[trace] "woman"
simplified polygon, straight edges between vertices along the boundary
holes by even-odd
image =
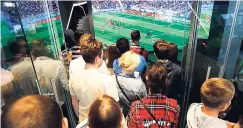
[[[105,95],[94,101],[95,102],[91,105],[90,110],[88,115],[88,119],[85,120],[79,124],[76,128],[116,128],[122,128],[126,127],[126,123],[122,121],[125,121],[119,105],[112,97]]]
[[[111,44],[113,45],[110,45],[108,49],[108,53],[107,57],[108,57],[106,61],[106,64],[109,71],[111,75],[114,75],[113,67],[113,63],[115,59],[119,58],[121,55],[121,54],[117,49],[117,48],[115,44]]]
[[[134,74],[135,71],[140,62],[140,58],[138,54],[137,54],[132,51],[128,51],[122,55],[119,60],[119,64],[122,68],[122,72],[117,75],[115,80],[117,84],[119,99],[120,99],[119,102],[122,108],[122,109],[124,116],[127,116],[130,106],[130,104],[134,101],[144,97],[147,96],[147,93],[145,85],[142,80],[140,76]]]
[[[146,73],[146,84],[149,90],[149,93],[147,97],[141,99],[141,100],[133,102],[131,106],[128,118],[128,127],[131,128],[142,128],[147,127],[152,128],[156,127],[165,128],[171,127],[169,128],[177,128],[178,123],[179,119],[179,106],[176,100],[171,98],[168,98],[165,96],[167,88],[167,78],[166,67],[165,67],[158,63],[155,63]],[[155,122],[153,123],[150,122]]]

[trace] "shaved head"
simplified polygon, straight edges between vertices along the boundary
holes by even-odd
[[[31,96],[26,96],[19,99],[14,102],[8,107],[4,117],[4,121],[3,122],[5,127],[8,128],[16,128],[14,127],[23,128],[62,128],[62,119],[63,117],[61,109],[57,103],[54,100],[47,96],[35,95],[29,95]]]

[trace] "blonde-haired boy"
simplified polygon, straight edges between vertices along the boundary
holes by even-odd
[[[234,85],[229,81],[225,79],[221,78],[212,78],[207,80],[202,84],[201,91],[200,90],[201,95],[201,99],[203,103],[193,103],[189,108],[187,115],[187,122],[188,128],[227,128],[227,124],[226,121],[219,119],[218,116],[220,112],[224,111],[230,106],[232,98],[233,98],[235,91]]]

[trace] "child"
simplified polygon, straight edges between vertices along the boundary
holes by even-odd
[[[234,85],[229,81],[225,79],[221,78],[213,78],[206,80],[203,84],[200,91],[201,95],[201,99],[203,103],[194,103],[190,105],[187,115],[187,122],[188,128],[227,128],[227,121],[222,120],[218,118],[219,113],[227,109],[231,103],[231,101],[234,95],[235,91]]]

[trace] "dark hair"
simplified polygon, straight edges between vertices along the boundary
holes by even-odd
[[[178,48],[176,44],[174,43],[168,43],[169,51],[168,56],[169,54],[168,59],[173,62],[177,62],[178,50]]]
[[[131,33],[131,37],[132,41],[139,41],[141,37],[140,34],[141,33],[137,30],[133,30]]]
[[[62,126],[62,121],[63,117],[61,109],[57,103],[54,100],[47,96],[35,95],[29,95],[31,96],[26,96],[19,99],[13,102],[7,109],[5,114],[4,115],[3,124],[5,128],[17,128],[15,127],[22,128],[61,128]]]
[[[119,38],[116,43],[116,46],[119,52],[122,54],[130,50],[129,42],[127,38]]]
[[[79,41],[81,37],[84,33],[84,32],[80,30],[76,30],[74,35],[75,39],[75,44],[79,44]]]
[[[99,41],[92,38],[91,39],[83,41],[81,44],[81,48],[80,50],[83,58],[86,63],[94,63],[95,59],[97,56],[101,57],[103,48],[103,44]]]
[[[90,109],[88,116],[88,124],[89,128],[120,128],[122,119],[122,113],[119,105],[112,97],[105,95],[95,101],[91,106]]]
[[[13,42],[11,42],[10,46],[9,44],[9,49],[10,51],[13,55],[20,54],[20,48],[19,44],[15,41]]]
[[[155,55],[156,55],[158,59],[163,59],[161,60],[165,59],[169,59],[169,51],[168,42],[163,40],[158,40],[158,42],[157,40],[153,46]]]
[[[76,43],[75,36],[74,37],[75,33],[72,31],[74,30],[68,29],[64,31],[65,42],[67,47],[69,48],[73,47]]]
[[[146,73],[146,77],[147,77],[146,83],[148,87],[149,88],[150,88],[151,93],[160,93],[165,94],[167,90],[167,76],[166,67],[162,66],[160,63],[156,63],[150,67]]]
[[[107,64],[107,68],[113,68],[113,61],[118,58],[121,57],[121,54],[117,49],[116,45],[112,44],[114,45],[110,45],[108,48],[108,57],[107,61],[108,59]]]

